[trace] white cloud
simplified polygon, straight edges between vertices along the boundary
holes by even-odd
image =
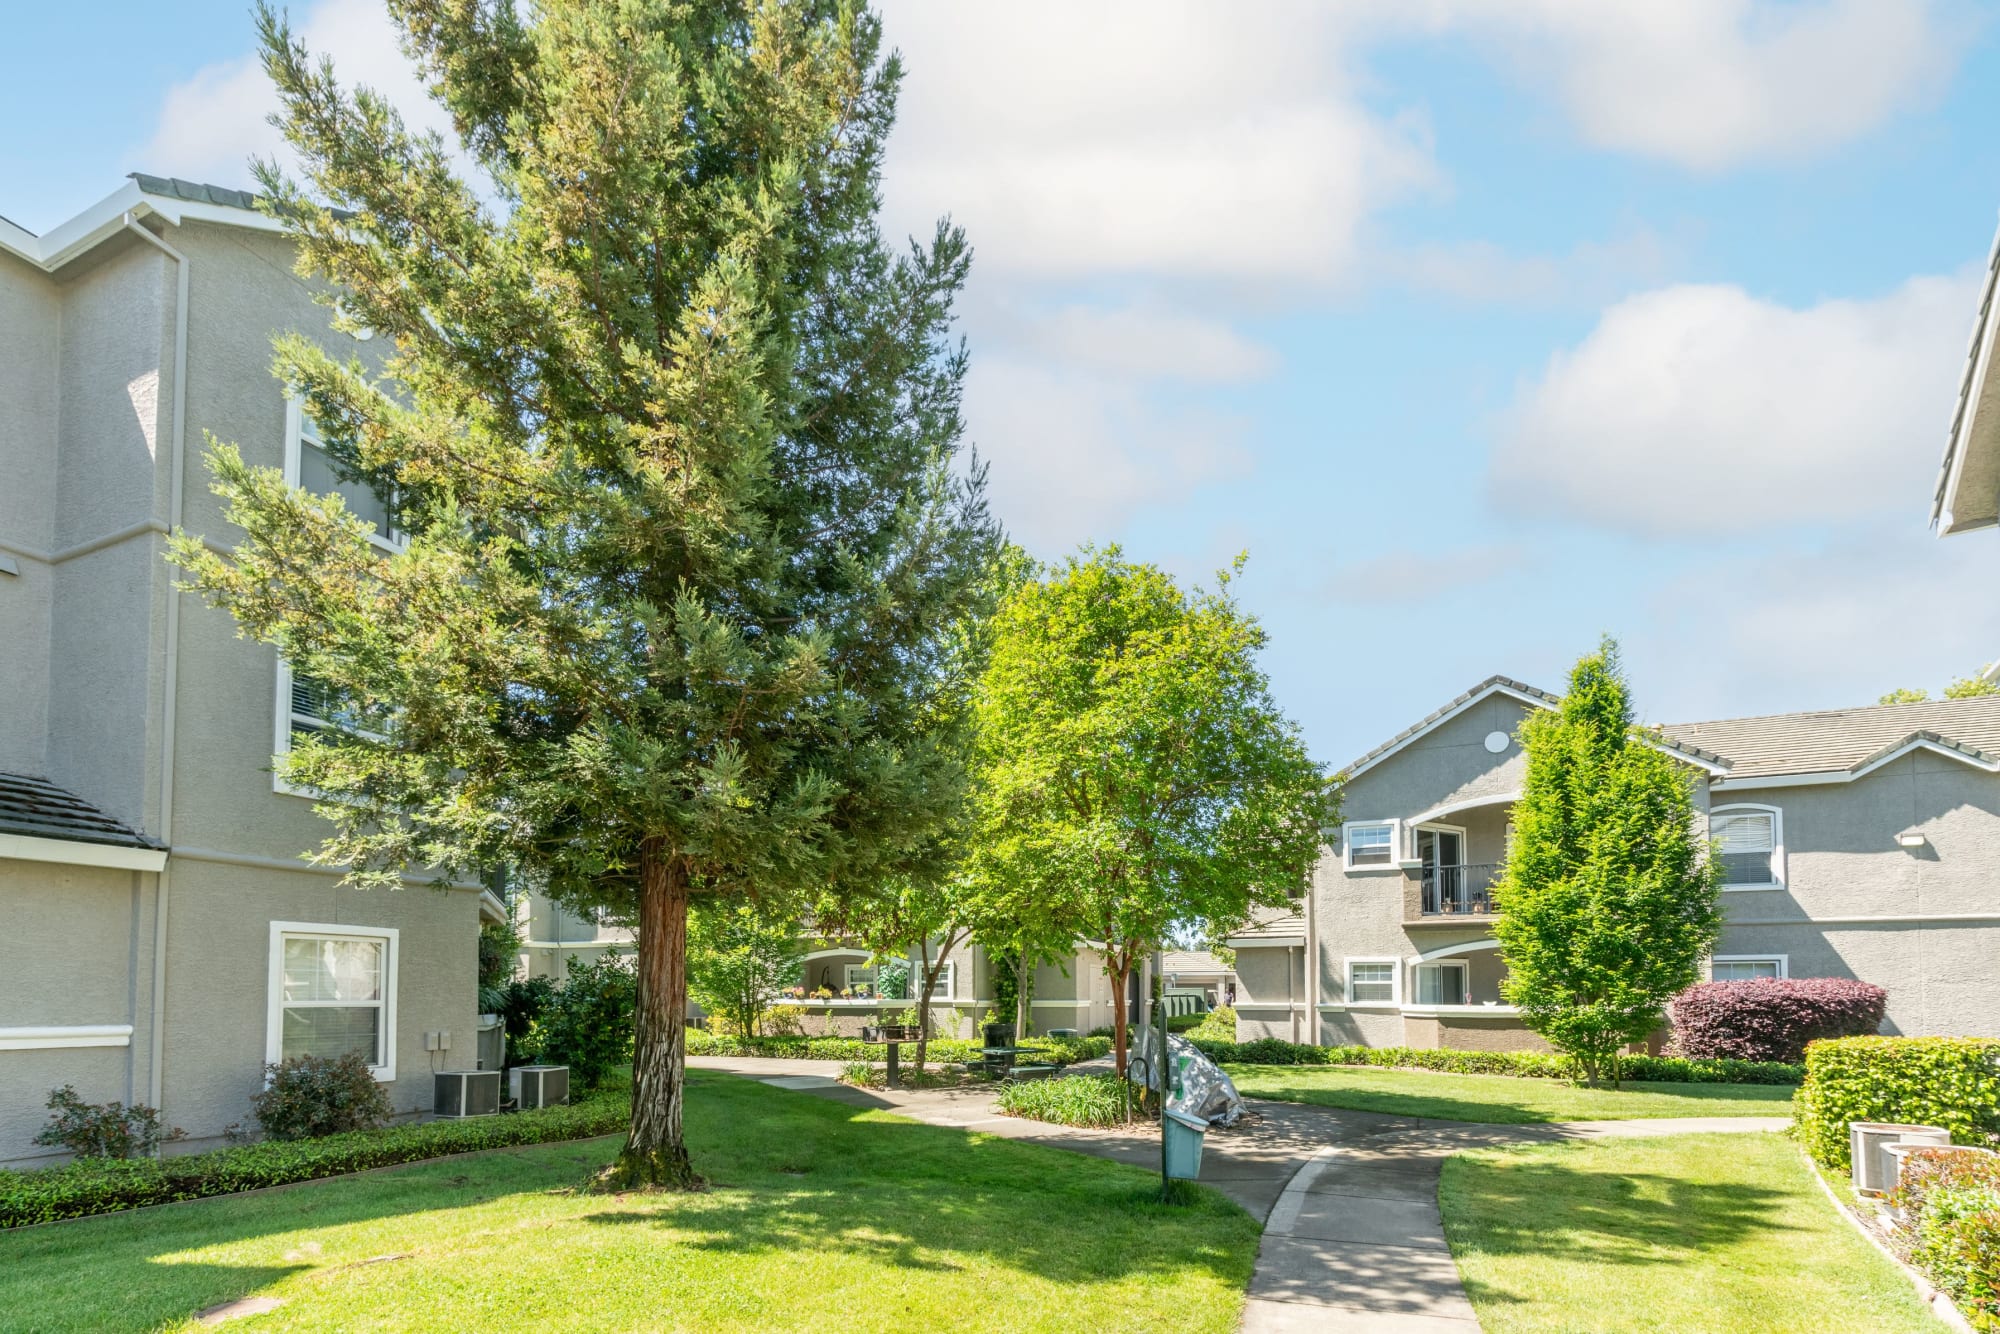
[[[1708,170],[1819,153],[1868,131],[1940,88],[1951,68],[1956,25],[1943,18],[1933,0],[1819,0],[1813,3],[1772,3],[1768,0],[1661,0],[1610,5],[1601,0],[1436,0],[1426,9],[1395,8],[1404,19],[1420,14],[1436,27],[1462,29],[1497,42],[1529,83],[1559,99],[1582,137],[1595,145]]]
[[[1950,278],[1918,276],[1877,301],[1833,300],[1799,310],[1756,299],[1733,285],[1679,285],[1634,296],[1611,307],[1577,348],[1558,353],[1503,418],[1490,481],[1497,497],[1513,508],[1657,536],[1755,534],[1776,526],[1912,509],[1925,493],[1950,410],[1976,294],[1971,274]]]
[[[290,166],[290,158],[278,130],[267,122],[279,104],[255,52],[205,67],[167,92],[154,133],[137,157],[143,170],[241,188],[253,187],[248,161],[253,156],[275,157]],[[295,23],[296,34],[313,56],[330,56],[344,84],[369,86],[390,99],[414,129],[449,130],[449,116],[431,101],[398,46],[396,31],[381,0],[318,0]]]
[[[976,360],[966,383],[966,412],[982,457],[992,463],[990,496],[995,510],[1016,537],[1040,554],[1050,557],[1085,540],[1107,538],[1139,507],[1182,500],[1200,486],[1242,475],[1251,466],[1241,420],[1200,408],[1170,408],[1153,402],[1137,383],[1068,371],[1026,360],[990,356]]]
[[[1376,272],[1409,285],[1469,301],[1532,304],[1585,300],[1602,301],[1643,281],[1657,281],[1667,266],[1670,247],[1649,230],[1639,229],[1611,242],[1585,242],[1562,254],[1519,254],[1489,242],[1421,245],[1387,251],[1377,259]]]
[[[1274,372],[1279,361],[1274,350],[1217,321],[1179,312],[1156,301],[1114,308],[1076,304],[1024,323],[1017,335],[1040,356],[1117,376],[1145,379],[1172,379],[1201,384],[1227,384],[1260,379]]]
[[[1077,4],[1062,0],[970,6],[895,0],[885,6],[885,30],[909,62],[900,120],[884,171],[891,216],[901,229],[923,233],[928,219],[947,211],[968,228],[984,267],[1039,279],[1139,274],[1265,282],[1325,281],[1344,273],[1354,258],[1363,221],[1380,204],[1435,182],[1427,133],[1418,118],[1380,118],[1358,105],[1344,70],[1340,31],[1326,8],[1301,2],[1227,8],[1187,0]]]

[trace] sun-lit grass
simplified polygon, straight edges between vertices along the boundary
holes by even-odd
[[[1206,1189],[1181,1206],[1161,1206],[1154,1174],[1099,1159],[942,1128],[704,1071],[691,1077],[687,1111],[689,1144],[712,1188],[701,1194],[593,1196],[572,1189],[616,1153],[616,1138],[502,1151],[277,1190],[0,1234],[0,1329],[15,1331],[194,1330],[194,1311],[251,1294],[282,1299],[276,1312],[229,1322],[230,1331],[469,1330],[661,1331],[962,1329],[966,1330],[1233,1329],[1257,1248],[1258,1223]]]
[[[1561,1080],[1362,1067],[1232,1065],[1225,1067],[1241,1093],[1251,1097],[1405,1115],[1477,1122],[1518,1124],[1565,1121],[1707,1116],[1790,1116],[1792,1088],[1784,1086],[1628,1082],[1622,1089],[1593,1089]]]
[[[1726,1332],[1730,1334],[1905,1334],[1940,1330],[1904,1277],[1840,1218],[1813,1180],[1796,1147],[1778,1134],[1616,1138],[1469,1151],[1447,1160],[1439,1193],[1445,1231],[1486,1334],[1525,1334],[1530,1331]]]

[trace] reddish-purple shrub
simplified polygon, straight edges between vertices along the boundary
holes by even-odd
[[[1682,1056],[1789,1062],[1801,1062],[1806,1044],[1817,1039],[1876,1034],[1884,1015],[1887,993],[1878,986],[1850,979],[1816,978],[1712,982],[1689,987],[1669,1004],[1674,1031],[1673,1050]]]

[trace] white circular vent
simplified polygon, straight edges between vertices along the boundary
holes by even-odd
[[[1505,731],[1494,731],[1487,734],[1484,740],[1485,747],[1489,752],[1497,754],[1506,750],[1510,743],[1510,736]]]

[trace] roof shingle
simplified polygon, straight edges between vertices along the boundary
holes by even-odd
[[[0,773],[0,834],[159,850],[162,845],[67,791],[39,778]]]
[[[2000,763],[2000,695],[1665,725],[1660,732],[1683,743],[1719,752],[1730,761],[1729,779],[1856,770],[1912,741],[1927,740],[1989,764]]]

